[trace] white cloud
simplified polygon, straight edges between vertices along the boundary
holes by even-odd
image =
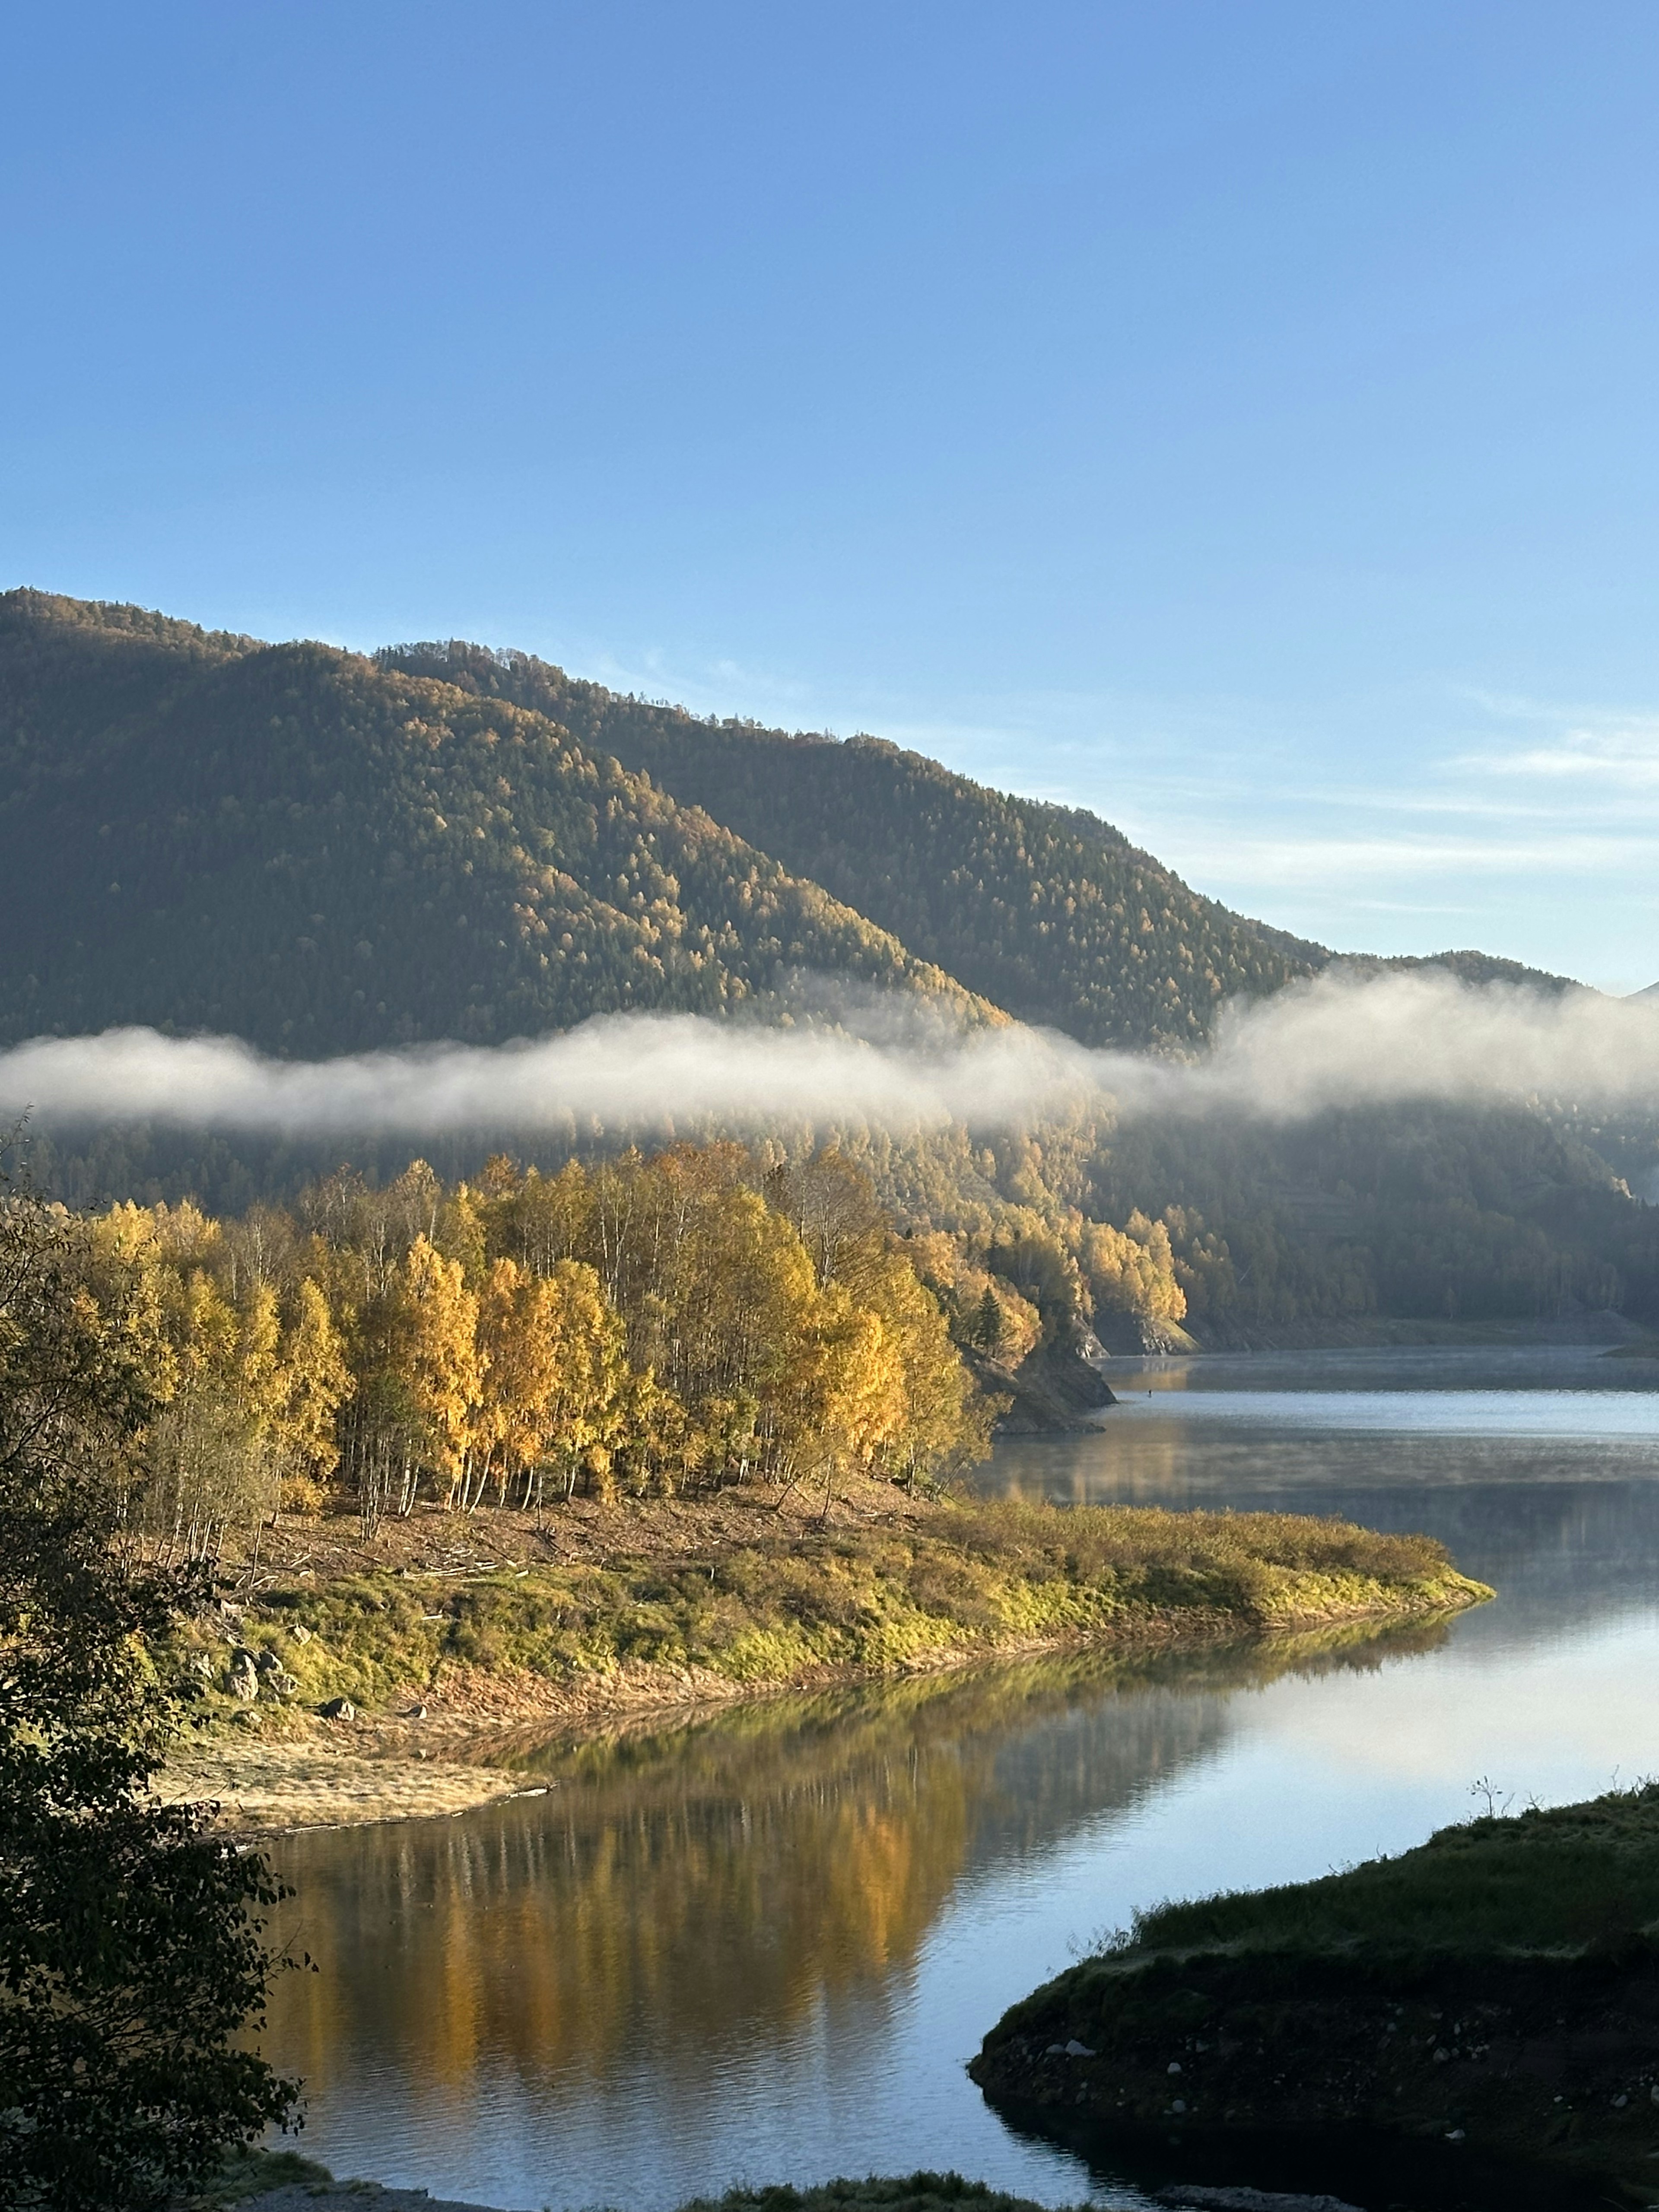
[[[1079,1104],[1126,1116],[1237,1114],[1291,1121],[1335,1105],[1431,1100],[1478,1104],[1542,1096],[1600,1106],[1659,1104],[1659,1003],[1630,1004],[1576,990],[1555,998],[1500,986],[1474,989],[1435,969],[1358,979],[1339,970],[1223,1014],[1212,1049],[1192,1062],[1087,1049],[1064,1037],[1020,1027],[958,1032],[890,1005],[859,1035],[826,1028],[769,1029],[679,1015],[605,1017],[544,1040],[493,1050],[451,1045],[311,1063],[274,1062],[230,1038],[167,1039],[144,1029],[114,1030],[94,1037],[38,1040],[0,1054],[0,1111],[36,1110],[49,1121],[135,1120],[295,1133],[415,1135],[465,1130],[655,1132],[712,1122],[750,1132],[780,1124],[863,1122],[902,1133],[955,1121],[984,1131],[1038,1123]]]
[[[1536,733],[1510,746],[1483,747],[1449,763],[1454,769],[1542,782],[1630,792],[1659,791],[1659,714],[1646,711],[1578,706],[1561,706],[1523,698],[1475,694],[1475,702],[1491,719]]]

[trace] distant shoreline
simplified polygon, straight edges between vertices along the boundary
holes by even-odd
[[[1441,1348],[1454,1349],[1562,1347],[1581,1346],[1635,1356],[1659,1356],[1659,1334],[1608,1310],[1546,1320],[1443,1320],[1382,1316],[1317,1318],[1279,1324],[1213,1324],[1198,1321],[1191,1347],[1163,1352],[1116,1352],[1097,1365],[1109,1383],[1127,1360],[1141,1357],[1182,1358],[1233,1355],[1257,1352]]]

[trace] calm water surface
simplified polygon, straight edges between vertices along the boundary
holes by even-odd
[[[1557,1802],[1659,1767],[1659,1363],[1535,1350],[1284,1355],[1112,1364],[1123,1402],[1086,1438],[1006,1443],[982,1474],[985,1487],[1064,1499],[1289,1508],[1434,1533],[1500,1597],[1446,1628],[1127,1666],[1078,1658],[758,1707],[690,1729],[522,1752],[528,1796],[462,1818],[286,1838],[276,1856],[300,1893],[289,1923],[322,1970],[282,1979],[265,2048],[308,2081],[308,2148],[336,2168],[505,2207],[615,2205],[657,2212],[736,2182],[951,2166],[1047,2202],[1144,2202],[1123,2175],[1010,2132],[962,2071],[999,2013],[1095,1936],[1164,1897],[1306,1876],[1420,1838],[1471,1809],[1470,1783]]]

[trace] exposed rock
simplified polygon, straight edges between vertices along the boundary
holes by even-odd
[[[283,1670],[283,1662],[281,1656],[273,1648],[267,1646],[259,1652],[253,1662],[259,1672],[267,1675],[281,1674]]]
[[[295,1623],[289,1630],[289,1633],[293,1641],[302,1647],[312,1639],[313,1632],[301,1623]]]
[[[349,1721],[355,1719],[356,1709],[351,1700],[343,1697],[338,1697],[324,1702],[318,1710],[323,1718]]]
[[[1230,2134],[1375,2133],[1470,2146],[1484,2155],[1649,2180],[1659,2144],[1659,1948],[1639,1937],[1579,1955],[1540,1952],[1487,1958],[1195,1953],[1075,1968],[1006,2017],[969,2069],[994,2103],[1071,2110],[1079,2103],[1116,2127],[1155,2127],[1170,2121],[1171,2029],[1188,2040],[1181,2070],[1183,2130],[1197,2128],[1212,2141]],[[1086,2026],[1093,2059],[1075,2057]]]
[[[1012,1398],[1013,1401],[999,1423],[1000,1433],[1022,1435],[1063,1433],[1085,1430],[1093,1425],[1089,1417],[1118,1402],[1115,1394],[1079,1343],[1056,1341],[1031,1354],[1017,1370],[1008,1370],[973,1354],[969,1362],[988,1393]]]

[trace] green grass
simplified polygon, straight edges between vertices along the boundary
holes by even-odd
[[[1032,2202],[993,2190],[984,2183],[969,2181],[955,2172],[918,2172],[904,2177],[869,2177],[864,2179],[838,2179],[805,2190],[788,2185],[732,2189],[719,2197],[694,2199],[682,2212],[1040,2212]]]
[[[225,2150],[218,2178],[197,2202],[204,2212],[216,2212],[243,2199],[281,2188],[302,2187],[313,2191],[337,2186],[328,2168],[292,2150],[237,2144]]]
[[[269,1591],[240,1631],[250,1645],[271,1644],[299,1685],[290,1702],[301,1707],[343,1695],[367,1708],[437,1685],[447,1671],[465,1668],[569,1683],[634,1665],[704,1669],[736,1684],[760,1686],[810,1680],[828,1671],[891,1672],[943,1657],[1032,1644],[1162,1635],[1251,1634],[1351,1618],[1439,1613],[1491,1595],[1455,1571],[1441,1547],[1425,1537],[1384,1535],[1342,1522],[1281,1515],[1186,1513],[1135,1508],[1073,1509],[1004,1501],[942,1504],[922,1518],[747,1542],[695,1560],[616,1559],[603,1565],[550,1563],[460,1578],[380,1571]],[[228,1650],[200,1629],[194,1642],[216,1656],[216,1685],[205,1702],[216,1717],[235,1710],[222,1685]]]
[[[1659,1930],[1659,1784],[1649,1784],[1583,1803],[1509,1818],[1483,1818],[1438,1832],[1417,1849],[1306,1883],[1163,1905],[1139,1917],[1118,1960],[1207,1950],[1326,1952],[1409,1950],[1416,1953],[1578,1952]]]
[[[1659,1939],[1659,1784],[1648,1784],[1584,1803],[1443,1829],[1417,1849],[1304,1884],[1162,1905],[1139,1917],[1129,1934],[1033,1992],[996,2023],[969,2070],[989,2097],[1133,2128],[1276,2135],[1354,2130],[1423,2145],[1449,2142],[1524,2169],[1561,2168],[1652,2197],[1659,2091],[1653,2022]]]
[[[1044,2212],[1044,2208],[950,2172],[918,2171],[903,2177],[841,2178],[802,2189],[789,2185],[735,2187],[719,2197],[692,2199],[681,2212]],[[278,2187],[301,2185],[315,2193],[360,2190],[363,2185],[336,2181],[326,2169],[289,2151],[252,2149],[228,2154],[222,2181],[200,2202],[207,2212]]]

